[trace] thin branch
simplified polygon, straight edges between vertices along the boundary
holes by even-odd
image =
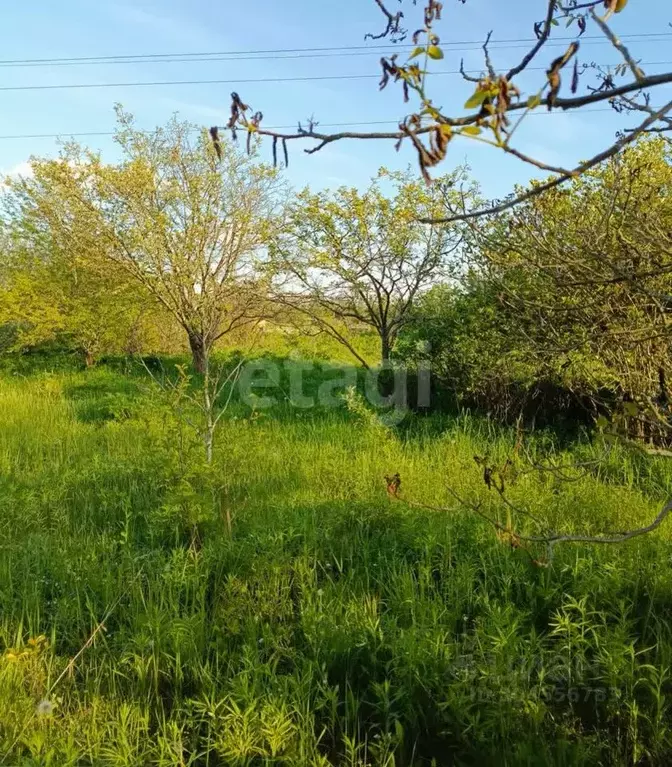
[[[668,501],[659,513],[651,523],[643,527],[628,531],[610,532],[597,535],[552,533],[547,535],[535,536],[528,536],[514,533],[504,525],[481,511],[480,504],[469,503],[450,488],[446,488],[448,493],[462,506],[469,509],[494,527],[499,532],[512,534],[517,540],[529,543],[538,543],[553,546],[559,543],[618,544],[650,533],[657,529],[662,524],[672,511],[672,500]],[[425,504],[421,502],[406,500],[395,494],[396,499],[408,505],[433,511],[441,512],[454,511],[455,507],[438,507]]]
[[[403,40],[405,36],[400,27],[400,21],[404,16],[403,12],[399,11],[395,14],[392,14],[385,6],[382,0],[374,0],[387,19],[387,24],[385,29],[382,33],[375,35],[372,33],[367,33],[364,39],[378,40],[394,34],[401,34],[399,41]]]
[[[473,76],[468,74],[464,68],[464,59],[461,59],[460,64],[460,73],[465,80],[470,82],[479,84],[482,78]]]
[[[573,175],[574,171],[568,170],[564,168],[549,165],[533,158],[506,144],[502,144],[499,148],[508,153],[527,163],[535,166],[539,168],[550,172],[569,176]]]
[[[518,65],[512,68],[507,73],[506,78],[509,82],[514,77],[522,72],[530,64],[537,54],[545,44],[549,38],[552,27],[553,18],[556,6],[556,0],[548,0],[548,4],[546,16],[542,30],[538,40],[534,47],[526,54]]]
[[[456,221],[473,219],[502,212],[514,207],[521,203],[538,196],[551,189],[555,188],[580,175],[620,152],[624,147],[631,143],[668,112],[672,109],[672,100],[651,115],[635,129],[623,136],[609,148],[598,154],[590,160],[580,164],[572,171],[561,175],[557,178],[534,187],[525,193],[492,207],[439,219],[421,219],[422,223],[431,224],[444,224]]]
[[[605,21],[595,12],[594,8],[590,8],[590,13],[593,19],[617,51],[621,54],[637,81],[641,83],[646,77],[645,73],[632,57],[628,49],[613,32]]]
[[[487,69],[489,76],[494,82],[497,78],[496,72],[491,59],[488,46],[493,33],[491,29],[488,33],[485,41],[483,45],[484,56]]]
[[[314,130],[304,130],[291,134],[285,134],[269,129],[259,128],[258,135],[290,141],[305,139],[312,139],[321,143],[304,151],[308,154],[316,153],[326,146],[334,142],[347,139],[370,140],[391,140],[398,141],[408,137],[408,130],[403,130],[380,132],[368,132],[346,131],[333,134],[320,133]],[[595,92],[585,96],[569,98],[557,98],[550,106],[565,111],[577,109],[610,100],[646,88],[672,83],[672,72],[647,76],[643,81],[634,81],[613,89]],[[438,120],[440,124],[455,127],[464,127],[476,124],[483,117],[478,113],[454,118],[441,115]],[[415,136],[426,135],[436,131],[435,124],[412,130]],[[526,101],[509,105],[507,113],[528,109]],[[549,98],[539,101],[539,106],[549,106]]]

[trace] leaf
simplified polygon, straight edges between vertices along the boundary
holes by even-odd
[[[464,127],[460,132],[467,135],[471,135],[475,136],[481,134],[482,131],[480,127],[473,125]]]
[[[541,104],[541,94],[535,94],[529,98],[527,102],[527,106],[529,109],[533,109]]]
[[[451,125],[447,124],[441,124],[440,127],[440,132],[447,136],[451,136],[453,132],[452,127]]]
[[[617,0],[615,8],[615,13],[619,13],[624,9],[627,4],[628,0]]]
[[[596,420],[596,424],[599,429],[604,429],[609,425],[609,421],[608,420],[604,415],[600,415]]]
[[[639,409],[636,403],[632,402],[624,402],[623,405],[623,409],[626,415],[633,417],[637,416],[639,413]]]
[[[439,110],[434,107],[430,104],[428,104],[425,109],[422,110],[420,114],[421,116],[425,116],[430,115],[433,119],[438,120],[439,114]]]
[[[417,46],[412,52],[409,57],[409,60],[411,60],[425,53],[425,48],[420,46]]]
[[[444,58],[443,52],[441,48],[435,45],[430,45],[427,50],[427,53],[430,58],[434,60],[439,60]]]
[[[482,105],[485,100],[489,96],[489,92],[486,90],[478,88],[474,93],[465,103],[464,108],[467,109],[471,109],[476,108]]]

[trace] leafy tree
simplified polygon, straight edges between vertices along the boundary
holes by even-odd
[[[151,312],[149,298],[117,264],[107,262],[99,248],[83,250],[77,246],[84,240],[76,238],[62,238],[63,230],[36,227],[21,217],[12,218],[14,203],[25,189],[22,181],[14,181],[11,189],[17,196],[7,198],[6,223],[7,242],[4,252],[0,290],[0,322],[11,324],[17,329],[14,346],[28,347],[55,340],[62,340],[82,351],[89,366],[99,354],[137,350],[142,346],[146,320]],[[35,176],[30,182],[33,190],[43,183],[45,164],[35,163]],[[78,222],[71,220],[71,232]]]
[[[387,362],[398,335],[409,320],[411,308],[421,294],[448,272],[450,255],[460,246],[460,233],[454,228],[425,226],[417,221],[439,209],[460,173],[442,179],[435,189],[430,189],[407,174],[391,174],[383,169],[365,192],[343,187],[333,193],[304,190],[290,210],[284,236],[275,244],[271,264],[275,277],[275,296],[277,300],[307,315],[325,331],[345,346],[366,367],[367,362],[355,346],[343,323],[370,328],[379,338],[381,361]],[[389,197],[383,188],[387,181],[393,193]]]
[[[99,155],[73,144],[66,147],[58,161],[35,161],[36,180],[26,179],[14,188],[16,207],[26,230],[45,231],[81,254],[101,253],[114,267],[123,270],[142,291],[149,294],[176,319],[187,335],[196,371],[205,373],[214,343],[229,331],[257,318],[260,291],[251,268],[254,257],[267,241],[273,224],[278,192],[277,172],[236,150],[230,142],[222,142],[215,148],[204,133],[174,119],[166,126],[149,133],[135,129],[132,118],[119,108],[116,140],[122,151],[122,161],[113,165],[103,163]]]
[[[518,318],[518,338],[524,338],[539,359],[595,390],[604,387],[647,400],[660,392],[660,371],[670,367],[670,313],[672,306],[672,167],[669,146],[662,138],[641,141],[616,158],[564,187],[534,198],[487,228],[474,229],[476,243],[491,278],[500,282],[502,303]]]
[[[594,403],[596,409],[613,403],[614,398],[631,400],[657,420],[655,403],[667,403],[666,381],[670,371],[670,312],[672,308],[672,168],[669,145],[661,137],[642,140],[620,155],[564,187],[533,198],[483,225],[473,224],[466,239],[471,271],[459,290],[437,293],[420,307],[409,340],[431,340],[434,367],[464,394],[476,394],[480,400],[501,403],[511,383],[530,393],[543,380]]]

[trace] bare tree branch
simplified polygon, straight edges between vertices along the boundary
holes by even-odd
[[[385,6],[382,0],[374,0],[387,19],[387,24],[385,29],[381,33],[377,34],[367,33],[364,39],[378,40],[391,35],[400,35],[393,42],[402,42],[405,38],[405,31],[400,28],[400,23],[404,16],[403,12],[399,11],[393,15]]]
[[[383,72],[380,88],[396,82],[401,88],[405,102],[417,97],[416,111],[406,116],[395,131],[373,132],[345,131],[331,134],[319,131],[314,121],[294,133],[286,134],[261,127],[261,113],[255,113],[233,93],[232,117],[227,127],[233,131],[243,129],[272,139],[274,159],[277,163],[277,144],[281,140],[286,153],[288,142],[307,139],[318,142],[304,151],[312,154],[337,141],[346,139],[363,140],[393,140],[398,148],[405,138],[416,148],[421,172],[427,183],[431,181],[429,170],[445,160],[450,142],[456,134],[486,142],[538,168],[560,174],[548,187],[540,187],[539,193],[584,172],[626,146],[620,140],[588,161],[571,170],[550,166],[521,149],[511,146],[511,139],[521,121],[534,109],[541,107],[571,111],[606,102],[614,104],[622,97],[672,83],[672,72],[646,76],[628,49],[606,24],[610,16],[625,9],[615,0],[607,5],[607,13],[601,18],[595,10],[605,0],[570,1],[563,4],[557,0],[544,0],[545,18],[534,24],[536,42],[517,64],[505,73],[497,73],[488,48],[493,32],[488,33],[483,47],[486,74],[477,79],[466,74],[463,63],[459,68],[465,80],[476,84],[476,89],[465,105],[466,114],[447,114],[435,104],[430,92],[428,64],[444,56],[434,24],[441,18],[442,4],[437,0],[425,0],[423,24],[413,35],[415,49],[405,64],[398,63],[396,55],[380,59]],[[560,20],[567,20],[567,26],[578,25],[578,37],[585,32],[588,22],[595,23],[624,61],[615,72],[597,72],[601,83],[596,87],[588,86],[588,92],[577,95],[580,73],[576,54],[580,43],[572,42],[564,55],[553,60],[546,72],[546,82],[525,97],[515,81],[544,49]],[[389,11],[389,0],[373,0],[388,22],[382,33],[366,35],[370,40],[406,35],[400,25],[404,13]],[[635,134],[660,130],[672,124],[665,119],[668,108],[656,111],[657,118],[634,130]],[[575,61],[569,98],[560,96],[562,70],[571,59]],[[475,217],[506,209],[520,200],[514,199],[486,211],[470,212]],[[618,86],[614,80],[628,69],[635,79]],[[510,116],[519,113],[521,118],[510,129]],[[421,67],[414,59],[424,55],[424,63]],[[491,141],[480,135],[485,131],[491,132]]]
[[[597,155],[590,160],[580,164],[571,172],[562,175],[543,184],[539,184],[523,194],[491,207],[438,219],[423,219],[422,223],[433,224],[440,224],[463,220],[468,220],[503,212],[523,202],[561,185],[598,165],[607,159],[616,155],[626,146],[634,141],[641,134],[668,112],[672,109],[672,100],[660,109],[656,111],[635,129],[623,136],[610,147]]]
[[[590,8],[590,12],[593,19],[614,47],[623,57],[635,78],[640,83],[647,78],[640,66],[635,62],[627,48],[613,32],[603,19],[595,12],[594,8]]]

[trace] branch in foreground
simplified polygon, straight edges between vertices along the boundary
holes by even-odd
[[[347,131],[331,134],[318,132],[312,129],[301,129],[294,133],[288,134],[260,127],[254,131],[262,136],[284,141],[292,141],[310,139],[320,142],[318,146],[303,150],[308,154],[313,154],[333,142],[347,139],[370,140],[389,140],[398,141],[407,137],[407,132],[402,130],[379,132],[367,132]],[[588,95],[569,98],[556,98],[550,106],[565,111],[578,109],[613,99],[643,89],[672,83],[672,72],[658,75],[650,75],[643,81],[634,81],[608,91],[599,91]],[[441,115],[440,124],[455,128],[473,126],[483,118],[478,112],[468,115],[452,118]],[[436,125],[427,125],[414,130],[415,135],[426,135],[436,130]],[[508,113],[528,109],[527,103],[516,103],[509,106]],[[539,100],[538,107],[549,106],[549,98]],[[665,109],[660,116],[664,116]],[[229,127],[224,125],[223,130]]]
[[[469,510],[491,525],[496,531],[500,539],[508,543],[513,548],[522,549],[536,566],[548,566],[552,561],[555,545],[562,543],[610,544],[619,544],[650,533],[659,528],[672,511],[672,499],[668,501],[650,524],[633,530],[602,533],[598,535],[578,534],[563,534],[550,531],[543,535],[523,535],[515,532],[512,528],[485,514],[480,508],[481,504],[467,501],[450,488],[446,490],[459,503],[458,507],[439,507],[400,497],[401,478],[398,473],[391,477],[386,477],[388,496],[409,506],[435,512],[444,512],[455,511],[460,506]],[[523,543],[545,545],[547,552],[547,560],[535,559]],[[506,499],[503,492],[497,492],[509,509],[517,513],[523,513]]]
[[[406,36],[405,30],[401,30],[400,23],[404,16],[403,12],[399,11],[395,14],[391,13],[385,6],[382,0],[374,0],[385,16],[387,21],[386,28],[380,34],[367,33],[364,39],[377,40],[390,36],[400,35],[398,38],[393,39],[393,42],[400,42],[404,40]]]
[[[519,62],[505,73],[497,74],[489,52],[490,32],[483,46],[486,73],[478,78],[468,76],[461,65],[460,70],[466,79],[477,84],[475,91],[465,104],[468,114],[448,115],[435,105],[427,88],[428,62],[444,58],[434,26],[440,18],[443,6],[439,0],[424,0],[424,25],[415,31],[412,38],[416,47],[404,64],[397,63],[398,54],[380,59],[383,73],[380,85],[381,90],[394,81],[402,88],[404,101],[408,102],[412,93],[419,101],[417,112],[404,116],[395,132],[365,132],[347,131],[333,134],[318,132],[316,123],[311,119],[305,129],[299,124],[297,132],[288,134],[261,127],[263,115],[242,102],[237,94],[232,94],[231,119],[226,127],[235,135],[238,129],[246,131],[249,150],[251,134],[272,138],[274,164],[278,159],[278,145],[281,141],[286,165],[288,160],[288,143],[293,140],[310,139],[318,143],[305,150],[309,154],[317,152],[326,146],[342,139],[394,140],[398,149],[407,138],[417,150],[420,169],[427,182],[432,181],[428,171],[445,159],[449,144],[456,134],[489,143],[526,163],[558,175],[548,186],[542,186],[531,192],[533,196],[584,172],[619,151],[627,142],[619,141],[591,160],[571,170],[552,167],[511,146],[511,139],[521,121],[534,109],[545,106],[550,110],[578,110],[589,105],[607,102],[615,105],[620,98],[672,82],[672,72],[646,76],[628,49],[608,27],[606,21],[625,7],[625,0],[571,0],[564,5],[558,0],[544,0],[545,19],[534,24],[536,41]],[[564,54],[553,60],[546,72],[545,82],[527,98],[514,81],[544,49],[560,19],[567,19],[567,26],[577,23],[580,37],[586,30],[586,22],[591,18],[623,60],[616,73],[632,72],[633,80],[617,87],[612,73],[601,73],[602,84],[577,97],[579,78],[578,58],[579,41],[572,42]],[[407,31],[401,28],[402,12],[391,10],[390,0],[373,0],[387,21],[383,33],[366,35],[374,40],[387,37],[403,39]],[[527,198],[523,196],[505,202],[495,208],[435,221],[442,223],[504,210]],[[574,64],[570,98],[559,98],[564,76],[562,71],[573,58]],[[631,134],[660,130],[654,118]],[[658,113],[658,119],[668,125],[665,114],[668,107]],[[514,113],[521,115],[512,129],[509,118]],[[602,18],[595,11],[602,4],[608,9]],[[492,132],[492,141],[479,136],[485,130]],[[211,134],[217,148],[218,129],[213,127]],[[648,107],[650,95],[646,92],[645,100]]]
[[[472,219],[503,212],[562,184],[582,174],[617,154],[640,135],[646,132],[656,122],[672,109],[672,100],[660,109],[654,112],[636,128],[623,136],[610,147],[602,152],[596,155],[590,160],[580,164],[573,170],[547,182],[536,186],[527,192],[494,206],[480,210],[458,214],[448,217],[436,219],[422,219],[422,223],[433,224],[443,224],[458,221]]]

